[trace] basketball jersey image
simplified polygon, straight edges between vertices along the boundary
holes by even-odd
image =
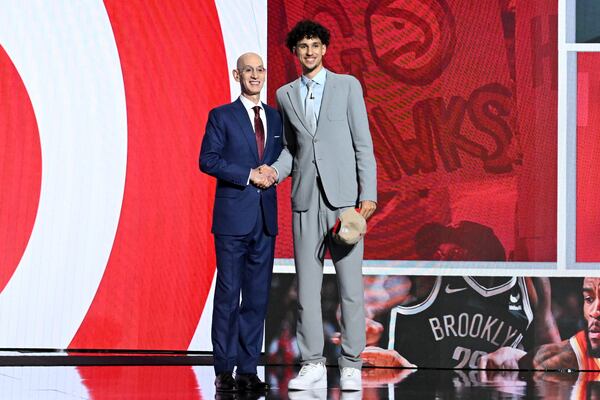
[[[479,358],[503,346],[518,347],[533,319],[533,315],[525,280],[521,277],[508,278],[504,283],[493,287],[484,287],[472,277],[436,277],[433,288],[426,299],[415,305],[393,307],[390,317],[388,349],[394,349],[412,363],[420,367],[457,368],[477,368]]]
[[[576,355],[578,364],[579,370],[600,370],[600,359],[590,356],[588,352],[588,343],[586,331],[580,331],[569,339],[569,342],[572,348]]]
[[[581,372],[578,374],[578,378],[573,388],[570,398],[572,400],[583,400],[597,398],[600,393],[600,371],[595,371],[591,372]],[[576,336],[574,336],[570,339],[572,339]]]

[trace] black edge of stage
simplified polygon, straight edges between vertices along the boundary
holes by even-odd
[[[73,350],[41,349],[0,349],[0,366],[100,366],[105,365],[112,366],[171,365],[212,365],[213,359],[211,353],[191,352],[120,350],[105,351],[101,350]]]
[[[194,352],[154,350],[95,350],[85,349],[77,350],[37,349],[0,349],[0,367],[19,367],[38,366],[42,367],[63,366],[194,366],[213,366],[212,352]],[[589,371],[582,370],[560,369],[537,370],[527,369],[505,369],[501,370],[489,369],[487,373],[516,373],[521,374],[546,373],[569,374]],[[468,369],[434,368],[430,367],[412,368],[382,367],[363,366],[368,370],[375,370],[398,369],[415,371],[436,371],[440,373],[454,373],[458,371],[482,371],[478,369]],[[275,368],[299,369],[300,365],[285,365],[277,363],[269,363],[263,353],[259,362],[260,366]],[[326,365],[331,368],[337,368],[337,365]]]

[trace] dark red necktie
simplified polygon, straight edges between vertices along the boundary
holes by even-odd
[[[255,106],[253,109],[255,113],[254,122],[255,133],[258,152],[258,156],[259,160],[262,160],[264,151],[265,136],[264,127],[262,120],[260,116],[260,111],[261,107]]]

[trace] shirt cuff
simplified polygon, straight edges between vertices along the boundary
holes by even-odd
[[[280,183],[279,182],[279,172],[276,167],[275,167],[271,165],[271,169],[272,168],[275,170],[276,174],[276,182]]]

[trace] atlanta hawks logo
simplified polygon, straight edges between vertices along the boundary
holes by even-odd
[[[370,50],[375,63],[385,72],[400,81],[414,85],[427,85],[439,77],[451,59],[454,52],[456,38],[454,18],[445,0],[426,0],[419,2],[415,2],[392,0],[373,0],[368,6],[365,17],[365,23]]]

